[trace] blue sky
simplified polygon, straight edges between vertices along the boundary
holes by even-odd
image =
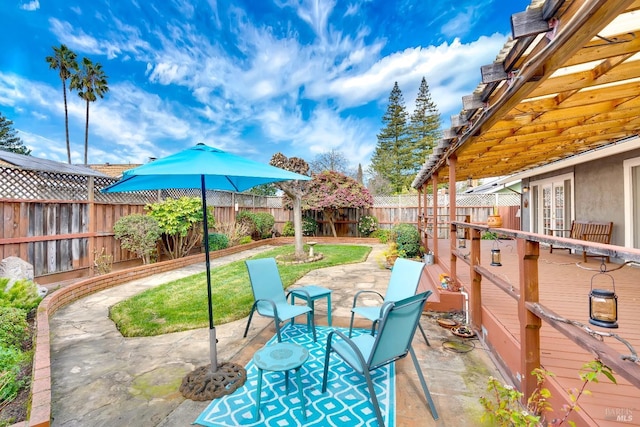
[[[105,1],[5,0],[0,12],[0,26],[8,40],[0,57],[0,110],[13,124],[34,156],[66,162],[62,87],[57,71],[49,69],[44,57],[53,54],[52,46],[66,45],[81,57],[101,63],[108,77],[110,92],[90,105],[89,163],[146,163],[150,157],[162,157],[201,142],[266,163],[277,152],[311,161],[320,153],[335,149],[341,151],[355,168],[360,163],[367,169],[392,86],[397,80],[410,113],[413,109],[419,83],[424,75],[446,128],[451,115],[460,112],[462,96],[470,94],[480,81],[480,66],[492,63],[510,32],[510,15],[525,10],[528,0],[419,1],[391,0],[162,0],[111,0]],[[74,93],[68,95],[72,163],[82,163],[86,104]]]

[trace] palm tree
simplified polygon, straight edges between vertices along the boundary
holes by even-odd
[[[82,68],[79,72],[72,76],[71,83],[71,89],[76,89],[80,98],[86,100],[86,119],[85,134],[84,157],[84,164],[87,165],[88,145],[89,111],[89,103],[96,101],[97,97],[103,98],[105,93],[109,91],[107,78],[100,63],[93,63],[89,58],[83,58]]]
[[[62,82],[64,102],[65,116],[66,145],[68,158],[68,163],[71,164],[71,154],[69,136],[67,99],[66,92],[66,82],[71,76],[73,71],[78,71],[78,65],[76,59],[77,55],[63,44],[61,44],[59,48],[53,46],[54,54],[55,55],[46,57],[46,61],[48,62],[50,69],[59,70],[59,75]]]

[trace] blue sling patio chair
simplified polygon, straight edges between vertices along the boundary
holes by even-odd
[[[434,421],[438,419],[438,415],[416,356],[411,344],[425,304],[432,291],[427,291],[402,300],[394,302],[386,302],[384,311],[376,335],[364,334],[351,338],[337,330],[330,332],[327,339],[322,388],[322,392],[326,393],[330,358],[330,353],[334,352],[356,371],[364,375],[379,426],[384,427],[384,423],[370,372],[404,357],[410,353]],[[334,375],[345,375],[342,373]]]
[[[422,272],[425,267],[424,263],[402,258],[398,258],[395,262],[392,269],[391,275],[385,296],[382,296],[379,292],[371,290],[362,290],[357,292],[354,297],[351,312],[351,318],[349,332],[349,337],[351,336],[354,322],[354,316],[357,314],[373,322],[372,327],[372,333],[374,333],[377,322],[382,318],[383,314],[384,303],[401,300],[416,294]],[[380,298],[382,305],[376,306],[358,306],[358,298],[368,294],[373,294]],[[418,326],[427,345],[431,346],[422,327],[418,322]]]
[[[309,306],[293,305],[287,302],[288,294],[285,295],[283,284],[274,258],[265,258],[245,261],[249,275],[252,290],[255,301],[251,309],[244,335],[246,338],[254,312],[257,311],[260,315],[273,318],[274,320],[278,341],[281,342],[280,323],[294,318],[303,314],[307,314],[307,325],[312,328],[314,342],[316,342],[316,334],[313,311]],[[305,292],[297,288],[297,291]]]

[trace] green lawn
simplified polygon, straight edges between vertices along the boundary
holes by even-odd
[[[110,309],[110,317],[124,336],[151,336],[197,328],[208,327],[208,321],[206,274],[201,273],[155,287],[117,304]],[[214,324],[219,325],[247,316],[253,303],[253,297],[244,260],[234,262],[211,270],[212,302],[214,317]],[[343,245],[316,245],[315,251],[324,255],[322,260],[312,263],[278,266],[285,289],[311,270],[338,265],[364,261],[371,250],[369,246]],[[293,245],[286,245],[257,255],[252,258],[265,258],[293,252]]]

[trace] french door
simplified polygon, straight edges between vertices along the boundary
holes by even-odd
[[[538,199],[534,206],[538,206],[536,212],[533,212],[534,216],[534,224],[535,231],[541,234],[553,235],[560,237],[568,237],[568,232],[558,231],[570,228],[572,211],[571,206],[572,175],[564,175],[547,180],[533,183],[532,181],[531,185]]]
[[[640,248],[640,158],[631,159],[625,160],[623,164],[624,170],[625,230],[625,247]]]

